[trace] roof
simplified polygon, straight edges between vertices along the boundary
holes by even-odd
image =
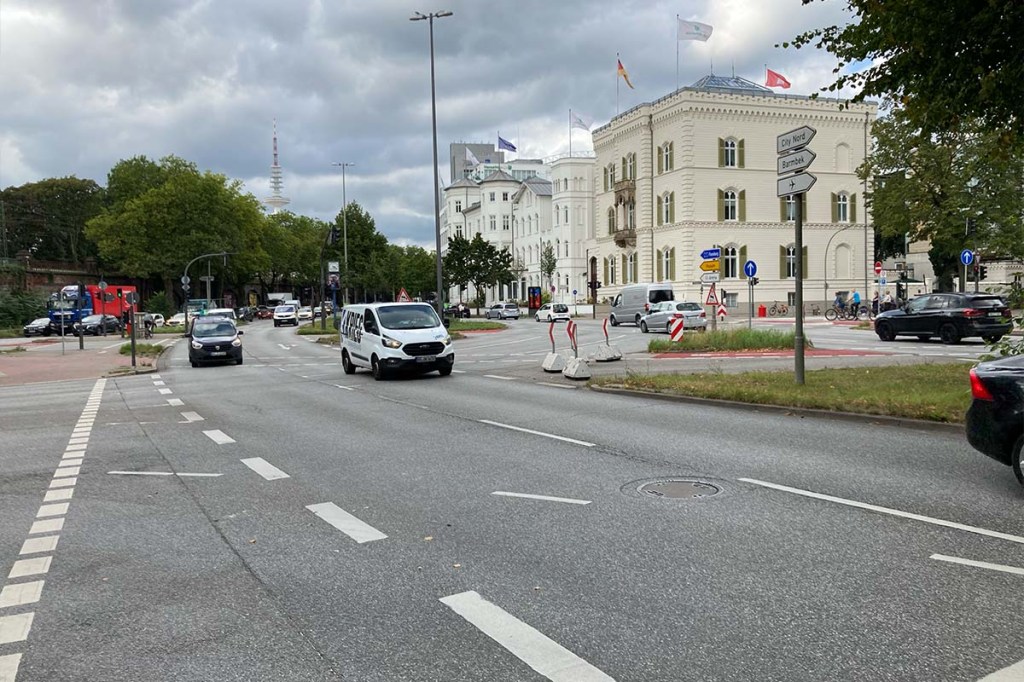
[[[719,76],[711,74],[704,77],[689,87],[700,90],[727,91],[758,94],[774,94],[774,92],[770,89],[738,76]]]
[[[523,181],[522,185],[526,186],[537,195],[542,196],[552,196],[552,182],[535,176]]]
[[[500,170],[495,170],[480,182],[497,182],[499,181],[517,183],[518,181],[510,175]]]
[[[447,188],[448,189],[463,187],[473,188],[477,187],[477,183],[469,178],[464,177],[449,185]]]

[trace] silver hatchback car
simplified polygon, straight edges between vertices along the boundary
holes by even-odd
[[[689,301],[664,301],[652,305],[650,311],[640,319],[640,329],[644,333],[651,331],[664,331],[670,334],[672,321],[679,318],[683,319],[684,329],[704,331],[707,325],[706,313],[703,307],[698,303]]]
[[[500,302],[493,305],[485,312],[485,319],[518,319],[521,315],[521,311],[517,304]]]

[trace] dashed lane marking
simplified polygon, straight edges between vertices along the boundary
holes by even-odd
[[[1024,661],[1019,662],[1003,669],[990,674],[977,682],[1019,682],[1024,679]]]
[[[16,654],[4,655],[0,656],[0,681],[7,682],[13,682],[17,674],[22,654],[18,653]],[[1,372],[0,376],[5,376]]]
[[[168,395],[173,393],[172,389],[166,388],[160,388],[159,387],[158,392],[163,395]]]
[[[8,579],[18,578],[48,573],[52,559],[51,555],[26,559],[22,559],[15,561],[8,576]]]
[[[173,399],[167,399],[167,402],[169,406],[180,406],[184,405],[184,403],[181,399],[175,398],[171,398]]]
[[[218,473],[198,473],[176,472],[154,472],[132,471],[108,471],[107,475],[123,475],[146,476],[167,476],[190,477],[219,477],[224,474]]]
[[[226,444],[235,443],[235,440],[220,430],[207,430],[202,433],[218,444]]]
[[[489,378],[507,381],[512,381],[516,380],[516,377],[510,377],[506,376],[496,375],[485,374],[484,377]]]
[[[26,639],[31,628],[34,617],[34,612],[32,612],[0,617],[0,644],[4,644],[22,641]]]
[[[934,554],[929,557],[934,560],[997,571],[1019,575],[1024,575],[1024,568],[1010,566],[979,561],[938,554]]]
[[[329,524],[347,535],[356,542],[360,544],[373,541],[386,539],[388,536],[332,503],[328,502],[305,506],[307,509]]]
[[[592,501],[586,500],[531,494],[500,491],[494,491],[491,495],[531,499],[536,500],[557,502],[580,505],[589,505]]]
[[[595,447],[594,443],[557,435],[510,425],[488,420],[477,420],[481,423],[512,430],[571,443],[587,447]]]
[[[244,464],[262,477],[267,480],[276,480],[285,478],[289,478],[289,475],[272,465],[262,458],[257,457],[239,460]]]
[[[64,518],[40,520],[34,522],[31,527],[29,533],[31,535],[45,533],[58,532],[62,530],[64,522]]]
[[[41,580],[12,584],[4,587],[0,593],[0,608],[4,608],[23,605],[38,602],[41,596],[42,588],[45,581]],[[0,681],[4,678],[0,677]]]
[[[59,536],[47,536],[36,538],[27,538],[24,542],[19,554],[21,555],[53,551],[55,550],[59,540]]]

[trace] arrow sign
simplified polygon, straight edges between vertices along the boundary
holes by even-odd
[[[801,149],[808,145],[816,134],[816,130],[809,126],[801,126],[801,127],[782,134],[777,137],[777,153],[781,154]]]
[[[799,151],[781,156],[777,159],[777,170],[780,175],[792,172],[799,172],[805,170],[809,167],[816,157],[815,153],[807,148]]]
[[[704,283],[711,283],[720,281],[720,276],[718,272],[705,272],[701,274],[700,281]]]
[[[752,277],[756,275],[757,271],[757,265],[753,260],[749,260],[744,263],[743,269],[747,277]]]
[[[720,270],[720,264],[718,260],[709,260],[703,261],[700,265],[700,269],[705,272],[716,272]]]
[[[707,249],[701,252],[701,259],[717,259],[721,257],[721,248],[713,248],[711,249]]]
[[[968,266],[974,262],[975,258],[974,252],[969,249],[964,249],[960,255],[960,261],[963,265]]]
[[[809,173],[800,173],[795,175],[781,178],[777,181],[777,196],[781,197],[794,194],[799,194],[807,192],[816,182],[816,176]]]

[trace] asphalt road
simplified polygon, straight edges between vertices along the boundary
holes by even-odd
[[[959,434],[798,417],[598,394],[538,369],[548,344],[545,325],[520,320],[507,332],[458,341],[457,374],[375,382],[367,372],[344,376],[335,350],[263,323],[246,326],[244,366],[189,368],[184,341],[176,339],[158,374],[0,389],[0,668],[19,682],[30,680],[937,680],[1024,679],[1024,613],[1016,596],[1024,579],[1024,521],[1020,514],[1021,492],[1009,470],[973,451]],[[674,499],[638,491],[647,483],[663,494],[686,486],[658,485],[667,480],[695,481],[704,498]],[[612,343],[646,345],[647,337],[621,326]],[[581,326],[581,343],[602,342],[599,325]]]

